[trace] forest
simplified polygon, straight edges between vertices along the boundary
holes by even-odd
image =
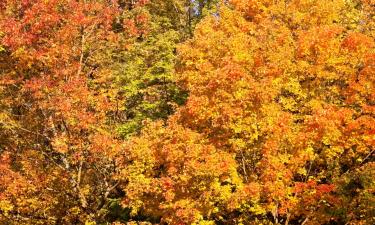
[[[0,225],[291,225],[374,225],[375,219],[375,0],[0,0]]]

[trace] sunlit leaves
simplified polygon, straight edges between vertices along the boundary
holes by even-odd
[[[324,223],[332,220],[341,221],[346,219],[335,210],[342,198],[334,192],[340,184],[336,182],[343,174],[369,162],[373,152],[368,134],[372,133],[373,118],[364,112],[371,109],[373,95],[367,91],[373,91],[372,80],[368,75],[372,72],[373,36],[361,25],[352,25],[362,16],[358,9],[368,10],[366,4],[339,0],[335,1],[233,1],[228,6],[222,5],[219,16],[208,17],[197,26],[193,39],[179,47],[181,63],[177,77],[182,86],[190,92],[186,105],[180,108],[167,127],[174,130],[176,122],[182,126],[198,133],[217,149],[235,155],[238,175],[244,185],[257,184],[259,197],[231,206],[244,213],[226,221],[246,221],[255,223],[260,220],[274,222]],[[173,155],[181,142],[177,142],[169,154]],[[164,148],[165,143],[161,142],[160,148]]]
[[[119,149],[115,134],[108,131],[114,128],[109,115],[116,110],[116,92],[111,84],[114,78],[105,62],[105,54],[107,49],[117,49],[121,46],[118,40],[127,37],[125,33],[119,32],[120,20],[128,10],[120,7],[117,1],[77,1],[73,0],[29,1],[7,0],[0,12],[1,45],[6,50],[1,52],[1,100],[0,104],[2,117],[1,121],[7,128],[6,132],[1,131],[1,155],[6,150],[10,153],[9,170],[5,177],[17,176],[17,182],[4,184],[1,194],[5,201],[10,201],[13,205],[12,209],[7,208],[8,216],[0,218],[8,223],[15,224],[53,224],[57,221],[68,224],[102,220],[101,209],[107,207],[108,196],[114,189],[114,156]],[[138,14],[136,25],[143,28],[146,18]]]
[[[1,5],[0,94],[0,176],[0,223],[23,224],[97,224],[118,219],[133,224],[146,219],[149,223],[190,224],[373,224],[374,182],[374,76],[375,69],[373,0],[285,0],[178,1],[78,1],[74,0],[26,1],[8,0]],[[116,137],[115,129],[126,141]],[[192,38],[177,47],[187,36]]]

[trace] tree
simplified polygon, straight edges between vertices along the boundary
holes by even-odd
[[[214,223],[208,215],[224,215],[229,204],[235,205],[237,200],[231,193],[235,185],[242,185],[236,172],[236,164],[232,154],[217,149],[198,134],[179,125],[171,123],[168,128],[164,128],[160,122],[146,127],[143,132],[141,138],[134,138],[120,159],[119,165],[122,169],[119,177],[124,180],[126,196],[122,202],[122,206],[132,208],[132,214],[140,213],[157,222],[161,219],[161,223],[176,224],[192,224],[197,222],[210,224]],[[245,195],[242,191],[238,195]]]
[[[130,11],[128,17],[141,19],[148,18],[148,22],[146,27],[133,35],[133,43],[126,50],[112,52],[108,54],[109,62],[112,66],[112,70],[118,79],[118,88],[123,94],[124,102],[121,106],[121,114],[119,118],[122,122],[118,129],[122,137],[127,138],[132,135],[138,134],[145,119],[157,120],[160,119],[166,120],[170,115],[174,113],[177,107],[185,102],[187,93],[177,86],[174,78],[175,66],[178,62],[176,55],[176,49],[178,44],[191,37],[191,33],[194,28],[196,23],[216,9],[216,1],[166,0],[154,0],[144,7]]]
[[[95,221],[114,220],[118,217],[127,219],[126,209],[115,212],[114,208],[118,209],[117,199],[123,195],[118,189],[117,168],[114,160],[120,148],[120,137],[126,137],[139,131],[144,119],[164,119],[173,112],[177,104],[182,104],[186,95],[176,87],[172,78],[176,61],[176,44],[187,38],[192,27],[190,20],[196,21],[200,14],[187,16],[191,9],[185,10],[185,6],[191,5],[190,1],[112,1],[108,0],[92,1],[88,0],[78,1],[73,0],[29,1],[8,0],[1,3],[1,52],[1,83],[0,98],[1,154],[4,158],[2,168],[9,181],[2,184],[2,222],[50,224],[59,223],[83,223],[87,221]],[[111,131],[119,129],[119,136]],[[17,181],[16,186],[12,186],[12,180]],[[30,207],[26,206],[32,201],[34,205]]]
[[[1,159],[0,173],[2,177],[0,184],[0,223],[5,224],[74,224],[94,221],[99,222],[104,220],[111,202],[110,197],[118,185],[114,177],[116,173],[114,158],[120,146],[117,136],[109,131],[114,128],[112,116],[116,111],[117,93],[111,85],[114,79],[103,57],[109,48],[126,48],[122,44],[130,35],[127,31],[137,31],[137,26],[130,27],[132,17],[124,21],[124,17],[130,7],[134,8],[141,7],[147,1],[133,1],[134,5],[120,1],[102,0],[98,1],[54,0],[46,1],[42,0],[32,1],[7,0],[2,2],[0,14],[0,23],[2,49],[1,53],[1,115]],[[138,23],[139,29],[144,24]]]
[[[7,224],[156,224],[374,224],[374,218],[374,92],[375,54],[373,0],[237,0],[223,1],[137,0],[5,0],[0,3],[0,224]]]
[[[120,118],[121,124],[118,129],[121,136],[126,138],[131,135],[138,133],[142,126],[143,120],[148,119],[154,120],[161,119],[166,119],[169,115],[173,113],[177,105],[181,105],[184,101],[186,94],[182,92],[176,85],[172,77],[176,60],[176,45],[184,40],[188,35],[186,17],[186,13],[184,9],[184,1],[158,1],[154,0],[139,10],[132,10],[128,16],[131,18],[138,14],[138,19],[143,18],[147,18],[147,28],[142,32],[135,34],[132,38],[132,44],[127,49],[110,54],[113,73],[118,77],[118,88],[123,94],[122,114]]]
[[[374,34],[371,28],[373,6],[366,1],[256,1],[235,0],[220,5],[219,13],[203,20],[196,28],[193,39],[188,41],[179,48],[181,64],[177,69],[177,79],[189,93],[186,105],[180,108],[170,119],[166,129],[168,134],[156,132],[150,140],[150,132],[163,128],[151,128],[131,142],[129,151],[137,156],[143,151],[148,152],[145,161],[142,156],[129,159],[128,165],[138,172],[129,174],[123,172],[123,177],[128,183],[123,190],[132,194],[124,200],[124,204],[136,210],[140,207],[151,215],[171,224],[217,223],[228,224],[326,224],[330,223],[373,224],[372,207],[366,207],[371,196],[373,184],[366,179],[373,171],[373,139],[374,123],[373,108]],[[228,199],[236,199],[236,204],[218,199],[211,199],[210,210],[201,210],[195,207],[203,202],[198,196],[205,196],[204,189],[196,189],[194,183],[182,192],[173,187],[186,187],[178,177],[194,177],[194,171],[184,170],[167,173],[173,163],[167,160],[180,154],[183,162],[187,164],[200,158],[185,160],[182,155],[197,151],[190,147],[181,154],[181,146],[188,146],[196,140],[185,133],[183,141],[174,133],[193,132],[208,145],[223,153],[232,155],[236,162],[229,165],[237,171],[234,181],[220,180],[216,186],[225,189],[229,184],[231,188],[226,194]],[[171,193],[151,203],[150,196],[157,196],[158,191],[147,186],[164,179],[172,183]],[[166,205],[175,206],[182,199],[192,207],[186,207],[195,215],[185,219],[176,209],[164,212]],[[197,171],[209,164],[226,158],[213,154],[202,164],[195,165]],[[358,205],[349,203],[351,199],[356,199]],[[147,187],[140,190],[134,186]],[[219,212],[214,211],[219,206]]]

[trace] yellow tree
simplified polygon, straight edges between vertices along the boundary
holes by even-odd
[[[238,224],[327,224],[331,222],[355,224],[373,224],[373,193],[374,183],[368,180],[374,170],[373,162],[374,154],[374,61],[373,4],[368,1],[348,1],[340,0],[328,1],[293,0],[285,1],[249,0],[232,0],[221,5],[219,13],[205,19],[198,25],[193,38],[179,48],[180,60],[177,77],[181,84],[190,94],[186,104],[170,119],[166,128],[149,127],[142,136],[134,139],[129,150],[134,156],[126,163],[132,170],[124,168],[123,177],[129,183],[123,187],[129,195],[124,204],[135,209],[143,208],[150,215],[154,215],[171,224],[211,223]],[[230,185],[231,189],[225,193],[230,201],[216,198],[212,193],[208,204],[197,196],[205,196],[206,190],[215,185],[205,180],[204,189],[197,189],[192,182],[184,193],[173,187],[185,187],[182,177],[193,177],[202,169],[207,169],[207,176],[216,177],[206,165],[230,158],[236,159],[229,164],[237,171],[227,180],[218,180],[218,186],[223,189]],[[195,170],[168,170],[175,163],[188,164],[192,161],[200,161],[202,152],[197,159],[194,152],[203,147],[189,148],[190,144],[196,142],[196,137],[222,154],[213,154],[202,164],[196,164]],[[182,199],[193,207],[194,216],[184,219],[176,208],[166,208],[171,203],[176,204]],[[166,180],[172,183],[171,194],[165,190],[158,193],[168,194],[151,203],[149,199],[159,194],[148,185],[159,187],[156,181]],[[211,210],[203,210],[195,205],[210,206]],[[195,135],[184,134],[182,140],[177,133],[184,131]],[[141,152],[147,152],[146,162]],[[134,188],[137,184],[147,188]],[[172,156],[183,161],[171,160]],[[137,171],[129,174],[125,171]]]

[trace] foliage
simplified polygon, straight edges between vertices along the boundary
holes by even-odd
[[[5,0],[0,3],[0,224],[180,224],[374,224],[374,198],[375,63],[374,2],[370,0],[232,0],[227,1],[201,0]]]
[[[107,58],[112,58],[108,63],[112,65],[112,69],[118,80],[120,90],[123,94],[124,102],[123,107],[123,113],[120,117],[122,123],[118,129],[121,136],[127,138],[132,135],[138,133],[142,127],[142,122],[146,119],[156,120],[159,119],[165,119],[175,111],[177,107],[185,102],[187,94],[176,85],[174,77],[177,60],[176,53],[177,44],[182,42],[191,36],[191,33],[198,21],[215,9],[216,1],[196,1],[174,0],[153,0],[144,7],[137,10],[132,10],[129,16],[138,18],[148,18],[147,27],[144,27],[144,31],[133,36],[133,42],[126,50],[118,52],[111,52]]]
[[[361,173],[355,171],[360,168],[367,174],[372,174],[374,117],[373,113],[374,35],[371,27],[373,6],[364,1],[254,1],[234,0],[220,6],[219,14],[204,19],[196,28],[193,39],[188,41],[179,48],[181,64],[178,68],[177,79],[190,94],[185,105],[170,118],[166,129],[170,132],[191,131],[198,134],[204,142],[221,152],[231,155],[236,161],[230,165],[236,169],[240,181],[230,182],[232,187],[226,194],[228,199],[236,199],[236,203],[213,198],[209,199],[212,211],[196,209],[195,204],[205,206],[205,201],[190,195],[183,195],[185,204],[184,213],[194,213],[184,220],[179,210],[163,211],[170,201],[179,201],[181,191],[172,188],[172,192],[162,191],[173,197],[157,197],[157,201],[149,202],[152,196],[158,196],[157,191],[151,188],[135,190],[134,186],[148,187],[165,176],[158,174],[166,169],[167,178],[175,186],[184,187],[183,181],[175,180],[173,172],[168,172],[169,167],[191,162],[184,158],[189,153],[181,154],[181,145],[188,149],[190,142],[195,143],[195,137],[185,140],[176,139],[179,135],[159,134],[160,128],[148,128],[145,133],[133,140],[130,152],[142,152],[142,167],[139,160],[132,159],[128,162],[139,170],[142,184],[135,185],[132,180],[134,175],[124,174],[130,184],[123,189],[131,196],[124,199],[135,210],[142,206],[152,216],[156,215],[171,224],[190,224],[202,222],[202,219],[223,224],[302,224],[326,224],[330,223],[373,224],[371,201],[373,197],[370,184],[354,183],[360,192],[358,196],[346,195],[344,186],[353,183]],[[186,193],[194,193],[198,196],[205,196],[191,183]],[[163,169],[153,166],[160,165],[155,156],[166,160]],[[177,177],[192,176],[188,170],[182,170]],[[179,154],[182,162],[167,160]],[[199,172],[206,164],[197,164],[194,172]],[[219,179],[219,187],[223,188],[229,183]],[[254,191],[253,197],[243,194],[249,189]],[[351,199],[358,199],[358,205],[349,204]],[[158,152],[166,149],[166,156]],[[218,205],[220,213],[213,213]],[[198,146],[188,151],[193,154]],[[150,139],[150,132],[157,136]],[[170,140],[175,140],[175,144],[169,145]],[[213,177],[207,168],[207,176]]]
[[[1,205],[0,224],[68,224],[98,221],[104,219],[103,210],[107,205],[109,196],[117,185],[112,175],[116,172],[113,159],[120,146],[116,136],[111,133],[111,115],[115,110],[115,93],[110,84],[114,78],[103,65],[103,52],[108,48],[120,48],[118,39],[126,39],[128,34],[116,32],[115,28],[128,29],[119,19],[128,11],[114,1],[39,0],[35,1],[8,0],[2,5],[0,14],[2,35],[1,42],[5,50],[1,52],[1,124],[2,128],[1,155],[7,159],[1,161],[3,178],[1,182]]]
[[[122,123],[118,130],[123,137],[127,137],[139,131],[142,126],[142,121],[146,119],[156,120],[157,119],[165,119],[174,112],[176,106],[181,105],[184,101],[185,95],[175,84],[173,77],[176,60],[176,45],[185,39],[187,34],[186,27],[187,22],[183,11],[184,1],[153,1],[142,9],[142,13],[148,20],[146,32],[137,35],[133,37],[133,43],[125,50],[118,53],[110,54],[113,59],[111,62],[113,71],[118,80],[118,87],[123,94],[124,101],[123,108]],[[131,13],[141,14],[132,10]]]

